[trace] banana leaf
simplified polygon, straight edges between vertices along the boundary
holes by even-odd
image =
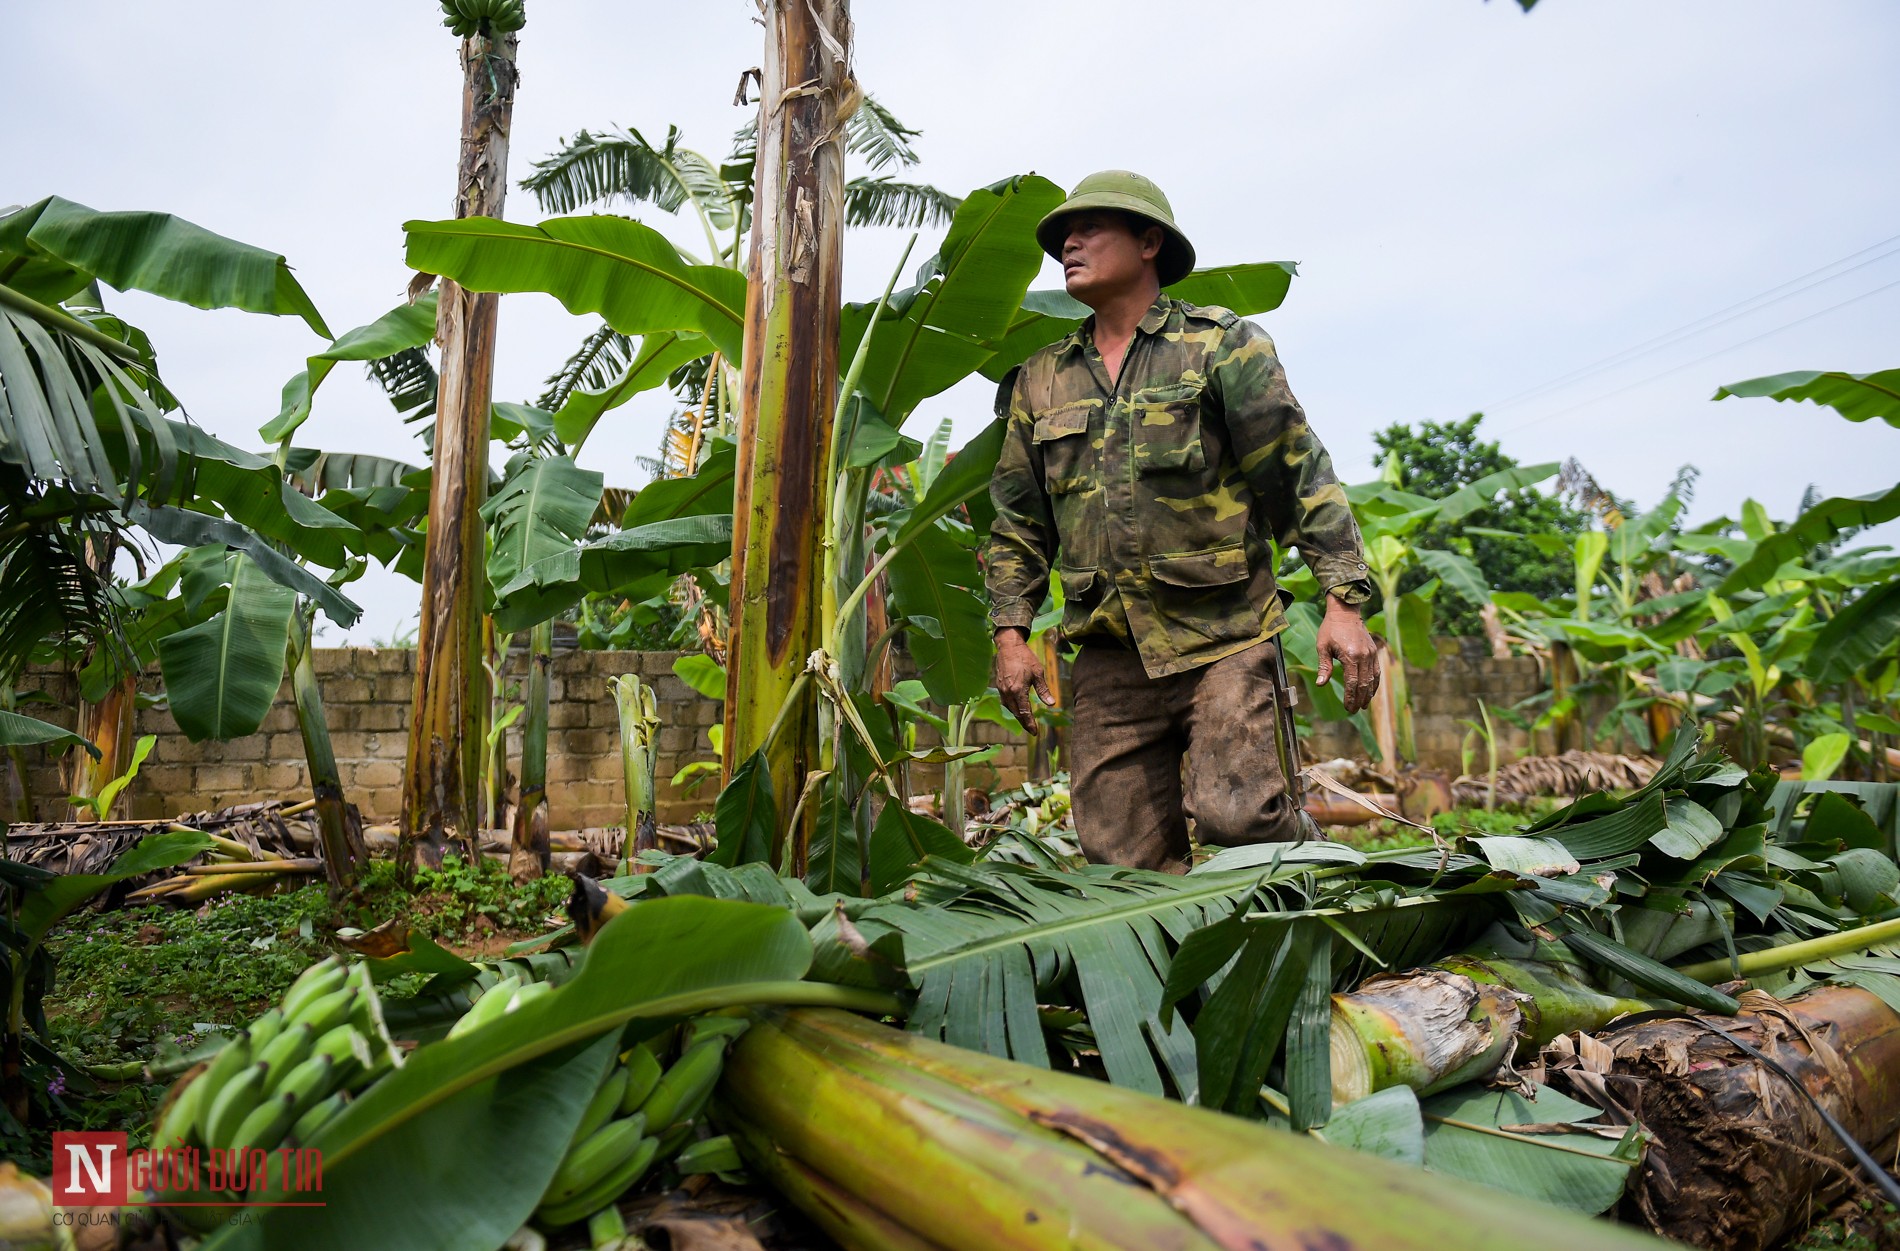
[[[1033,236],[1036,221],[1062,201],[1062,190],[1047,180],[1027,173],[972,192],[960,202],[942,246],[919,270],[917,286],[894,296],[874,336],[858,388],[893,426],[900,426],[920,401],[940,392],[982,366],[1004,335],[1044,257]],[[873,306],[853,305],[844,310],[839,359],[851,360],[868,325]]]
[[[226,238],[173,215],[153,212],[99,212],[55,195],[0,218],[0,269],[9,269],[9,284],[41,302],[60,303],[83,290],[95,279],[121,291],[137,290],[204,309],[235,308],[258,313],[298,316],[327,339],[328,329],[283,256]]]
[[[158,650],[171,708],[180,729],[194,742],[231,739],[255,733],[272,706],[283,678],[289,625],[296,603],[296,594],[266,578],[254,562],[240,555],[234,563],[230,593],[224,609],[207,620],[159,639]]]
[[[714,350],[711,342],[703,335],[677,331],[651,332],[642,338],[637,355],[622,375],[602,390],[573,389],[554,416],[554,432],[562,442],[572,448],[584,443],[603,414],[645,391],[664,386],[669,375],[681,366],[706,356]]]
[[[179,831],[147,836],[116,858],[103,874],[65,874],[42,879],[27,891],[12,922],[21,934],[33,942],[43,939],[52,926],[71,911],[118,882],[182,864],[212,847],[211,839],[202,833]]]
[[[1900,368],[1871,373],[1858,374],[1836,371],[1797,371],[1747,380],[1720,387],[1711,398],[1717,400],[1733,397],[1765,397],[1780,401],[1806,401],[1830,407],[1849,421],[1863,422],[1876,418],[1900,428]]]
[[[600,929],[577,972],[552,992],[519,1007],[486,1028],[425,1045],[326,1124],[307,1145],[322,1152],[326,1207],[314,1209],[255,1209],[248,1223],[227,1226],[205,1244],[207,1251],[365,1247],[399,1251],[500,1245],[533,1211],[618,1044],[619,1030],[632,1020],[657,1022],[733,1004],[851,998],[872,1006],[861,993],[799,981],[811,964],[811,940],[791,913],[777,908],[707,898],[677,897],[651,900],[620,914]],[[280,1186],[252,1201],[284,1197]],[[428,1176],[430,1185],[418,1191],[417,1176]]]
[[[982,584],[974,553],[956,543],[945,530],[933,527],[917,531],[906,525],[911,538],[898,549],[889,567],[892,612],[909,620],[907,644],[919,667],[919,676],[932,697],[943,704],[960,704],[977,698],[988,687],[993,654],[992,632],[985,603],[975,588]]]
[[[76,745],[84,749],[95,759],[100,759],[100,751],[90,741],[67,729],[44,721],[0,708],[0,747]]]
[[[283,389],[279,414],[259,429],[260,438],[274,446],[289,437],[309,417],[315,393],[338,361],[374,361],[410,349],[423,348],[435,338],[438,293],[432,291],[413,302],[399,305],[373,322],[344,333],[325,350],[308,357],[305,369],[288,381]]]
[[[598,313],[615,329],[629,335],[683,330],[703,335],[731,361],[741,357],[746,278],[732,268],[688,263],[665,237],[646,225],[616,216],[553,218],[535,227],[483,217],[434,222],[417,220],[404,223],[409,266],[451,278],[468,290],[483,292],[545,291],[575,314]]]
[[[523,451],[510,460],[501,488],[481,505],[481,515],[494,534],[486,568],[492,586],[503,587],[536,561],[570,551],[584,538],[604,489],[602,474],[581,469],[567,456],[542,457]]]

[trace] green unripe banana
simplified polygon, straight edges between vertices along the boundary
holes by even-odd
[[[521,986],[519,979],[510,977],[497,980],[473,1001],[469,1009],[448,1031],[447,1038],[455,1038],[478,1029],[504,1012],[513,995]]]
[[[340,960],[333,956],[307,968],[292,984],[282,1000],[281,1007],[286,1020],[297,1017],[303,1009],[320,997],[342,987],[349,971]]]
[[[311,1054],[317,1035],[308,1023],[298,1022],[290,1025],[264,1048],[256,1052],[256,1061],[268,1064],[272,1073],[280,1077]]]
[[[683,1048],[688,1049],[710,1038],[735,1039],[744,1034],[750,1025],[750,1018],[724,1015],[705,1015],[692,1019],[686,1026]]]
[[[642,1046],[636,1046],[623,1056],[623,1069],[629,1075],[619,1107],[621,1114],[633,1112],[646,1102],[663,1075],[663,1069],[652,1053]]]
[[[606,1123],[619,1109],[626,1086],[627,1070],[615,1065],[597,1090],[583,1114],[572,1140],[577,1143],[586,1138]]]
[[[253,1061],[248,1032],[241,1032],[225,1046],[196,1080],[205,1087],[199,1098],[198,1124],[200,1141],[207,1146],[211,1145],[203,1132],[207,1129],[210,1112],[223,1089]]]
[[[189,1079],[177,1090],[161,1115],[154,1131],[152,1145],[155,1150],[188,1145],[199,1127],[207,1084],[204,1080],[207,1070]]]
[[[229,1146],[233,1149],[259,1148],[269,1150],[277,1146],[295,1120],[297,1111],[291,1096],[286,1094],[269,1097],[250,1112],[239,1125]]]
[[[260,1062],[249,1066],[219,1089],[206,1115],[204,1130],[206,1146],[216,1149],[226,1149],[234,1144],[237,1131],[262,1097],[270,1069],[268,1064]]]
[[[676,1157],[690,1142],[696,1127],[690,1122],[684,1122],[677,1124],[658,1139],[658,1154],[660,1158],[670,1159]]]
[[[281,1008],[273,1007],[258,1017],[248,1028],[250,1043],[254,1051],[259,1053],[277,1037],[288,1022],[288,1018]]]
[[[313,1105],[296,1119],[288,1136],[300,1144],[308,1142],[346,1103],[345,1093],[340,1091]]]
[[[338,1061],[330,1055],[318,1053],[309,1057],[288,1073],[276,1086],[272,1098],[285,1097],[290,1101],[292,1122],[304,1111],[319,1102],[333,1090],[342,1074]]]
[[[674,1163],[682,1175],[705,1173],[728,1173],[738,1171],[743,1165],[730,1135],[719,1135],[690,1144],[681,1151]]]
[[[685,1051],[677,1062],[665,1073],[641,1107],[655,1133],[662,1133],[697,1116],[710,1096],[723,1069],[724,1055],[724,1039],[709,1039]]]
[[[348,1021],[360,994],[357,988],[346,985],[309,1003],[291,1023],[307,1023],[318,1036]]]
[[[583,1218],[616,1199],[646,1171],[656,1157],[658,1142],[637,1132],[640,1127],[630,1120],[612,1122],[565,1159],[544,1197],[538,1214],[551,1223],[562,1224]]]

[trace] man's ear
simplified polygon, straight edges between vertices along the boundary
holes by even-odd
[[[1165,235],[1160,227],[1151,226],[1142,231],[1140,240],[1141,256],[1144,261],[1158,258],[1165,241]]]

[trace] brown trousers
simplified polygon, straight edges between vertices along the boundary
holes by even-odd
[[[1203,844],[1233,845],[1300,840],[1303,826],[1279,764],[1275,736],[1275,690],[1270,670],[1278,643],[1269,641],[1196,669],[1159,678],[1148,678],[1137,652],[1112,645],[1083,645],[1071,669],[1072,724],[1068,739],[1076,831],[1089,861],[1183,873],[1189,864],[1189,819]]]

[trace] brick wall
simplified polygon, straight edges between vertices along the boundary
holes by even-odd
[[[1460,767],[1461,747],[1468,731],[1462,720],[1480,721],[1479,700],[1494,710],[1509,706],[1546,688],[1536,660],[1529,656],[1494,659],[1480,639],[1441,638],[1434,641],[1439,661],[1429,672],[1409,667],[1416,746],[1421,766],[1457,773]],[[1336,722],[1317,725],[1310,741],[1322,758],[1366,755],[1356,730],[1350,723]],[[1500,762],[1508,762],[1533,751],[1528,733],[1494,714],[1492,721],[1497,730]],[[1483,769],[1483,746],[1476,743],[1475,769]],[[1312,704],[1302,693],[1299,706],[1310,713]]]
[[[661,706],[659,819],[683,822],[712,806],[714,783],[706,780],[694,794],[681,794],[669,781],[685,764],[713,756],[708,729],[720,720],[720,703],[697,695],[671,672],[676,653],[556,652],[552,672],[548,775],[555,828],[619,825],[624,819],[616,714],[607,679],[635,672],[655,687]],[[163,817],[262,799],[303,797],[309,794],[302,747],[287,682],[258,734],[224,743],[191,744],[164,708],[141,708],[136,731],[159,738],[120,816]],[[396,820],[413,688],[413,651],[347,648],[317,650],[315,661],[345,792],[371,822]],[[1540,689],[1536,663],[1528,658],[1497,660],[1456,640],[1441,640],[1438,667],[1413,674],[1417,744],[1424,764],[1456,771],[1464,729],[1458,719],[1477,716],[1475,700],[1504,706]],[[998,790],[1021,783],[1032,756],[1022,736],[981,722],[972,729],[974,742],[1001,746],[994,759],[969,766],[968,784]],[[63,819],[65,812],[58,759],[40,748],[22,751],[40,819]],[[1346,724],[1320,725],[1313,741],[1322,756],[1362,754],[1356,732]],[[31,673],[23,685],[45,691],[69,711],[75,698],[72,681],[62,672]],[[1529,749],[1523,732],[1507,726],[1501,742],[1506,760]],[[941,770],[923,766],[912,778],[918,792],[937,789]],[[9,812],[16,784],[12,770],[0,769]],[[155,670],[141,677],[141,690],[156,695],[162,688]],[[510,768],[518,758],[518,731],[507,735]],[[43,704],[26,710],[50,720],[61,719]],[[523,676],[518,662],[508,672],[511,683]]]

